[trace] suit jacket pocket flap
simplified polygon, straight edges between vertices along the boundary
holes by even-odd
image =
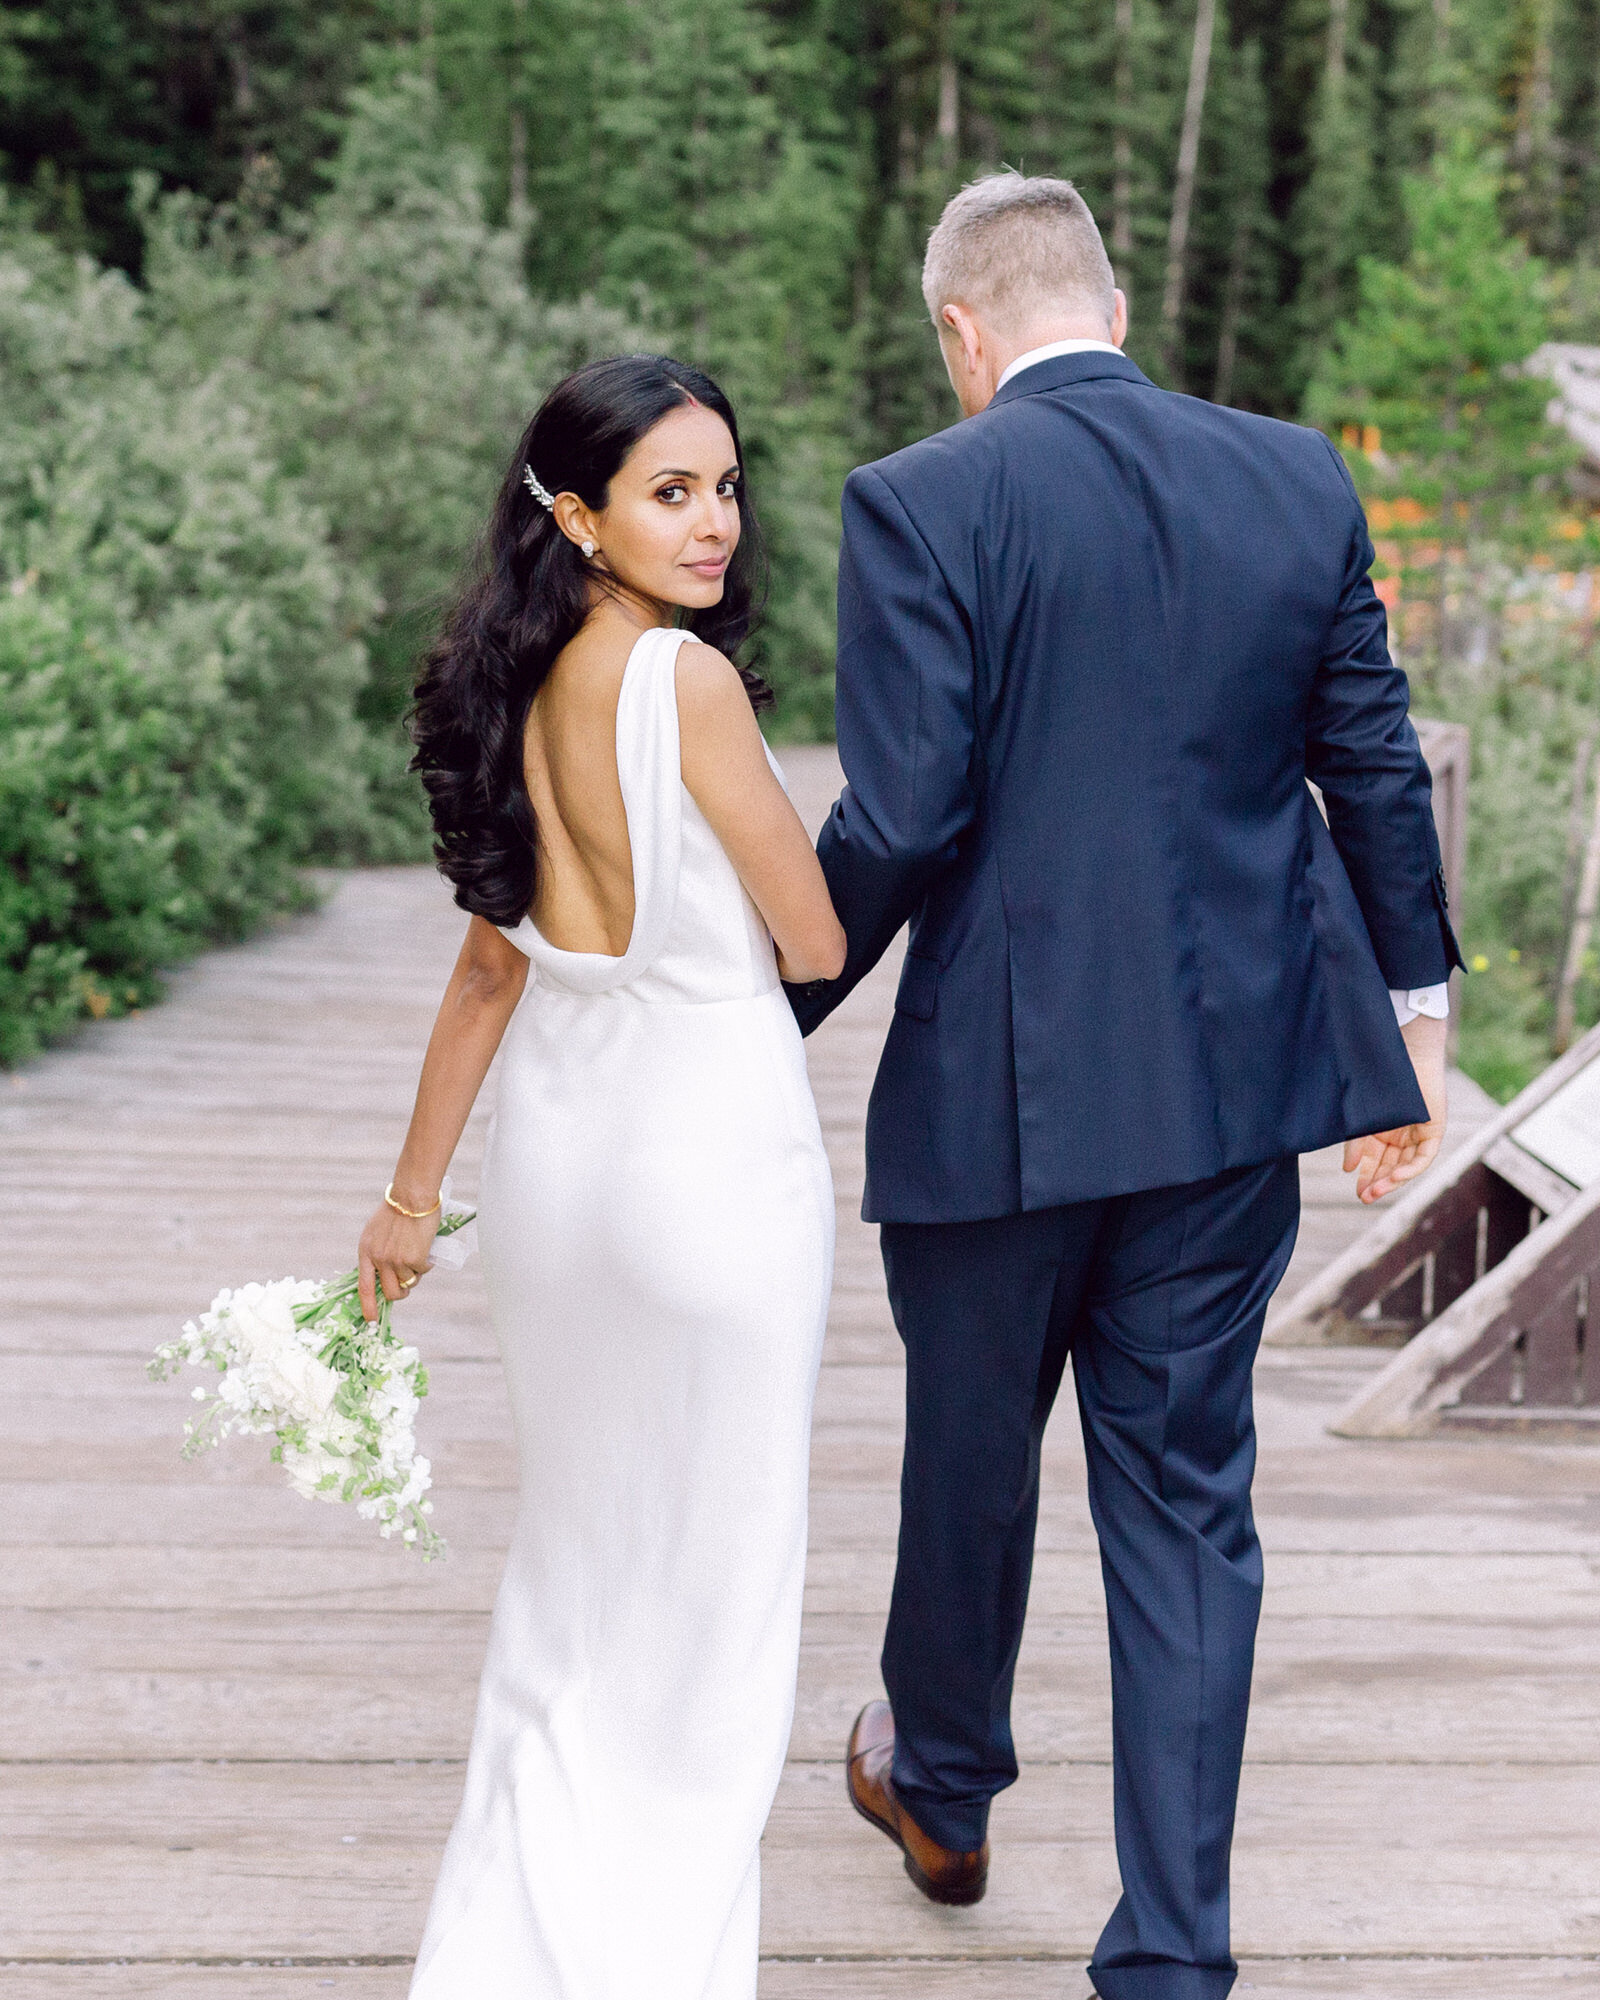
[[[935,1012],[940,966],[936,959],[909,952],[905,959],[895,1002],[895,1012],[920,1020],[929,1020]]]

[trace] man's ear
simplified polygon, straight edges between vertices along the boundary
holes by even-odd
[[[948,328],[948,337],[953,348],[958,348],[967,374],[973,374],[979,365],[982,343],[976,322],[965,308],[953,301],[942,307],[940,318],[941,336]]]

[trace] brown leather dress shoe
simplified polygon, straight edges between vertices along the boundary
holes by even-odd
[[[854,1809],[902,1849],[907,1875],[923,1894],[937,1903],[963,1906],[977,1903],[985,1895],[989,1858],[988,1841],[979,1850],[966,1853],[945,1849],[919,1828],[894,1793],[891,1770],[895,1736],[893,1714],[887,1701],[872,1701],[861,1711],[852,1730],[847,1752],[847,1785]]]

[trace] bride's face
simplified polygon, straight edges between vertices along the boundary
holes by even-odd
[[[628,590],[661,606],[710,607],[722,599],[725,574],[741,532],[736,490],[741,474],[731,433],[721,418],[700,404],[676,408],[643,436],[612,479],[605,508],[590,515],[597,561]]]

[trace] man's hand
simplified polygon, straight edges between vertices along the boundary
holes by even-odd
[[[1419,1015],[1401,1029],[1429,1115],[1428,1121],[1345,1142],[1343,1171],[1357,1173],[1356,1194],[1365,1205],[1380,1200],[1398,1186],[1420,1175],[1431,1165],[1439,1152],[1447,1120],[1446,1069],[1447,1022]]]

